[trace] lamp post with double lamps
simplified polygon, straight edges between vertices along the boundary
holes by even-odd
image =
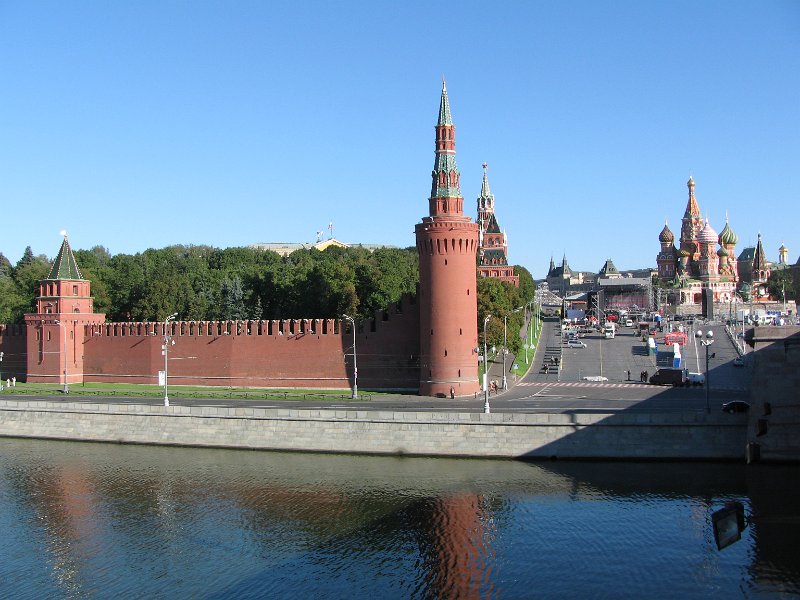
[[[63,372],[64,376],[63,391],[64,395],[69,393],[68,380],[68,376],[67,343],[67,330],[66,323],[63,323],[59,320],[54,320],[54,323],[63,326],[64,330],[63,335],[63,343],[64,365]]]
[[[351,324],[353,332],[353,350],[354,372],[354,383],[353,388],[352,399],[358,399],[358,389],[357,380],[358,374],[357,363],[356,340],[356,325],[355,320],[353,317],[346,315],[342,315],[344,319],[348,320]]]
[[[714,342],[712,330],[708,330],[705,335],[705,339],[703,339],[703,334],[702,330],[697,330],[695,333],[695,338],[699,340],[705,349],[705,376],[706,398],[706,407],[707,413],[710,413],[710,389],[709,366],[709,346]]]
[[[508,387],[507,382],[506,366],[507,344],[507,314],[504,317],[504,332],[503,355],[503,370],[502,389],[507,391]]]
[[[488,373],[489,367],[488,363],[487,342],[487,325],[492,316],[490,314],[485,317],[483,327],[484,347],[483,351],[484,363],[484,374],[483,378],[484,398],[484,413],[489,414],[490,412],[488,381]]]
[[[178,313],[174,313],[165,319],[163,352],[164,356],[164,406],[169,407],[168,388],[168,355],[170,343],[174,344],[169,333],[169,328],[170,322],[174,320],[178,315]]]

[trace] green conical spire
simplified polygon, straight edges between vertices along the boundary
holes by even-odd
[[[481,189],[481,198],[486,199],[493,199],[493,196],[490,190],[487,173],[487,169],[488,165],[484,161],[483,165],[483,177]]]
[[[445,81],[443,80],[442,90],[440,103],[439,116],[437,125],[453,125]]]
[[[64,234],[64,239],[47,279],[54,280],[82,280],[83,278],[79,270],[74,256],[68,241],[66,234]]]

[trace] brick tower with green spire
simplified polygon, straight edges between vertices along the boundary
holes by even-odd
[[[496,216],[494,206],[494,197],[489,186],[487,171],[488,166],[484,161],[481,193],[477,200],[479,233],[478,268],[478,276],[495,278],[519,287],[519,276],[514,273],[514,268],[508,264],[508,251],[506,234],[500,229]]]
[[[463,213],[463,199],[460,189],[460,177],[455,158],[455,128],[452,121],[446,86],[443,81],[438,120],[436,126],[435,158],[428,215],[415,228],[420,267],[420,280],[418,298],[420,313],[420,395],[430,396],[449,395],[451,390],[458,396],[472,395],[479,390],[477,353],[477,297],[476,260],[478,244],[478,225]]]
[[[79,383],[83,381],[83,335],[85,325],[102,323],[106,315],[94,313],[90,281],[83,278],[65,233],[64,238],[48,277],[40,282],[39,294],[36,300],[36,312],[25,315],[28,347],[27,362],[27,382],[70,383]]]

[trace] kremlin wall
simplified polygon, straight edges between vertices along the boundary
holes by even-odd
[[[168,370],[169,384],[336,389],[351,389],[356,377],[352,344],[355,340],[358,386],[371,389],[412,391],[429,396],[471,396],[479,390],[477,343],[477,261],[481,226],[465,216],[455,155],[455,132],[446,88],[443,83],[436,131],[435,156],[428,215],[415,227],[420,264],[420,280],[416,297],[404,297],[399,303],[356,325],[355,339],[348,321],[315,318],[265,321],[106,323],[104,314],[94,313],[90,282],[82,277],[66,236],[47,279],[41,281],[35,312],[25,315],[25,325],[0,325],[0,349],[6,358],[0,364],[3,378],[16,377],[19,381],[74,384],[83,382],[158,383],[158,372],[164,370],[163,343],[169,335]],[[492,256],[493,265],[501,265],[505,257]],[[504,264],[506,276],[514,273]]]

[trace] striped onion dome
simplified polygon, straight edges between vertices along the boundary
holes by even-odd
[[[716,231],[711,227],[707,219],[706,219],[704,228],[701,231],[698,236],[698,241],[702,243],[712,243],[716,244],[718,240],[718,235]]]
[[[718,240],[721,245],[734,245],[738,242],[738,238],[727,221],[724,228],[720,234]]]

